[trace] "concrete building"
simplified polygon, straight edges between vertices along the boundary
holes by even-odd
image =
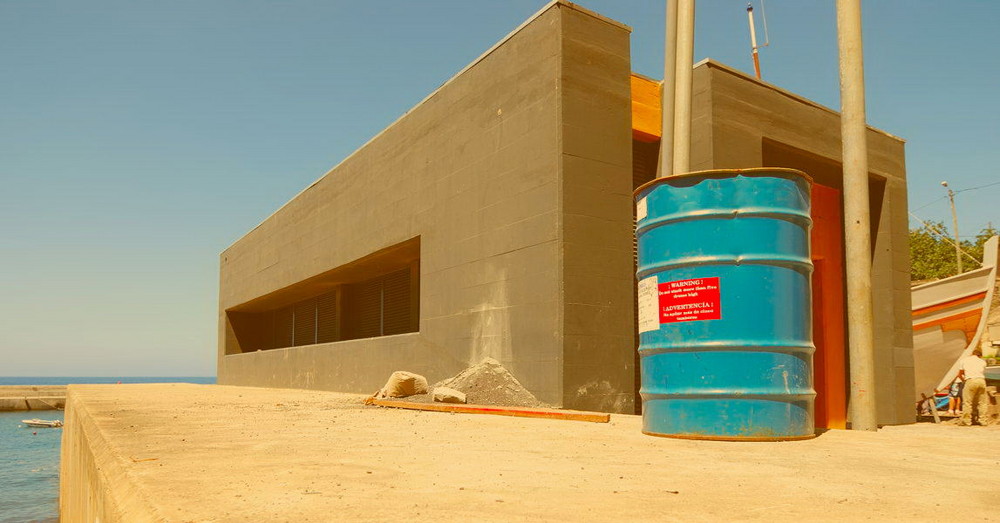
[[[391,125],[221,254],[218,379],[223,384],[308,388],[367,393],[375,391],[393,370],[412,370],[436,382],[490,356],[500,361],[540,400],[568,408],[634,413],[637,401],[632,189],[654,177],[659,139],[656,83],[630,74],[629,28],[567,2],[551,3]],[[708,60],[695,66],[692,169],[780,166],[803,169],[816,179],[814,253],[816,261],[817,375],[822,426],[840,427],[846,415],[846,348],[844,343],[839,118],[836,112]],[[881,424],[913,421],[905,171],[902,140],[871,128],[869,134],[873,219],[878,406]]]

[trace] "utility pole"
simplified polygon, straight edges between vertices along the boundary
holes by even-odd
[[[877,431],[877,415],[875,397],[872,286],[872,266],[866,121],[860,0],[836,0],[840,74],[843,177],[847,307],[850,372],[850,407],[852,430]]]
[[[954,201],[954,191],[949,188],[947,181],[942,181],[940,184],[948,190],[948,195],[951,207],[951,211],[953,219],[953,228],[955,240],[955,245],[957,264],[957,274],[963,274],[963,266],[961,254],[960,241],[956,208]]]
[[[673,150],[676,72],[677,24],[678,7],[677,0],[667,0],[666,6],[664,76],[661,85],[661,133],[659,170],[658,177],[663,178],[673,174]]]
[[[692,105],[693,53],[695,22],[695,0],[672,0],[678,3],[677,11],[675,73],[675,108],[673,142],[673,173],[687,173],[690,169],[691,119]]]

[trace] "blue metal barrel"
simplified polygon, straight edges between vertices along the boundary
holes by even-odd
[[[658,179],[637,188],[635,195],[637,209],[638,303],[644,434],[703,439],[744,440],[787,440],[814,437],[813,343],[811,318],[810,201],[811,178],[799,171],[780,168],[703,171]]]

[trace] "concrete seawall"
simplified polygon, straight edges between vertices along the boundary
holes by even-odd
[[[57,386],[0,386],[0,411],[59,410],[65,408],[66,398],[66,386],[59,385]]]
[[[325,521],[326,505],[285,508],[280,516],[272,512],[261,515],[267,503],[249,502],[253,498],[243,486],[246,479],[280,470],[283,480],[292,471],[310,471],[316,460],[307,459],[305,463],[290,463],[283,448],[294,440],[303,443],[301,431],[289,432],[288,428],[309,418],[282,421],[280,425],[257,429],[267,433],[263,441],[243,431],[254,425],[259,410],[283,413],[309,405],[308,414],[328,419],[341,410],[362,411],[364,396],[288,389],[283,390],[187,384],[134,384],[126,385],[69,385],[60,462],[60,522],[229,521]],[[314,434],[303,441],[329,446],[330,442]],[[232,469],[235,464],[250,457],[251,470]],[[298,503],[313,501],[312,496],[301,496]],[[323,471],[331,464],[322,462]]]
[[[124,461],[129,458],[114,452],[108,442],[108,435],[100,430],[88,405],[75,391],[81,386],[73,385],[68,389],[60,461],[60,522],[88,522],[99,521],[114,522],[159,520],[153,515],[157,513],[146,501],[145,497],[135,492],[135,484],[127,478]],[[114,435],[120,431],[112,431]]]
[[[610,424],[478,415],[455,415],[363,406],[363,396],[316,391],[184,384],[70,385],[63,439],[60,485],[61,522],[147,522],[394,521],[402,515],[429,521],[659,521],[789,521],[924,520],[941,513],[940,486],[963,484],[963,519],[995,519],[995,488],[987,481],[967,481],[996,475],[995,447],[1000,428],[925,424],[881,428],[878,432],[832,430],[803,442],[736,443],[658,438],[643,435],[640,416],[612,415]]]

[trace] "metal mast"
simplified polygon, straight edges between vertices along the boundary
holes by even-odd
[[[750,33],[752,52],[752,57],[756,79],[760,80],[762,79],[758,53],[758,49],[753,12],[753,6],[749,2],[747,5],[747,10]]]

